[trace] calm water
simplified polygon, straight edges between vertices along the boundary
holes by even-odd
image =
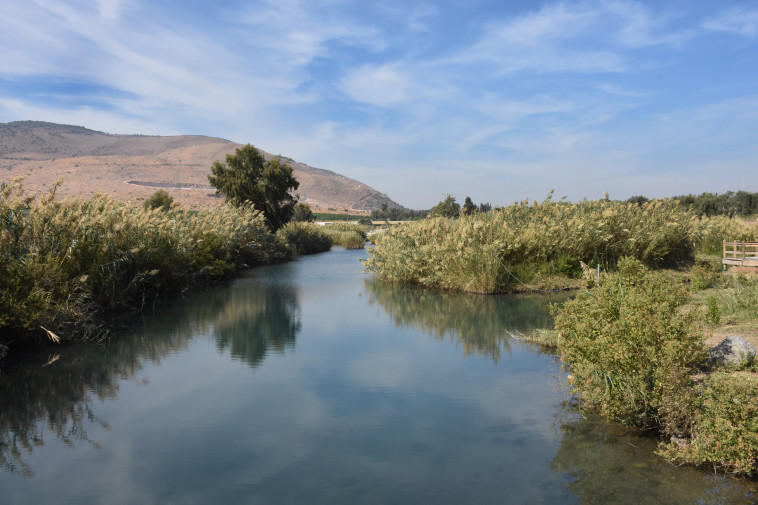
[[[384,285],[363,274],[356,251],[338,250],[287,264],[255,269],[234,283],[163,306],[135,323],[126,336],[111,342],[75,348],[55,348],[5,361],[0,383],[0,503],[143,504],[271,503],[596,504],[711,504],[756,503],[754,484],[719,478],[692,469],[671,467],[653,455],[654,443],[609,424],[582,418],[565,405],[556,358],[505,336],[508,329],[524,331],[548,325],[544,297],[485,297],[445,294]]]

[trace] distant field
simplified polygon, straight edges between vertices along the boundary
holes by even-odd
[[[318,221],[355,221],[363,217],[367,217],[367,215],[345,214],[344,213],[340,214],[317,212],[314,212],[315,219]]]

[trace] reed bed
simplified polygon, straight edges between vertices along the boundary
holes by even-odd
[[[367,226],[363,225],[348,223],[331,223],[322,227],[324,232],[331,238],[333,244],[341,246],[347,249],[360,249],[364,247],[367,241]]]
[[[604,269],[613,269],[621,257],[633,257],[652,267],[676,266],[693,260],[699,219],[672,200],[652,201],[641,205],[605,200],[574,203],[555,201],[549,197],[542,202],[523,202],[489,212],[454,218],[434,218],[393,227],[378,237],[365,266],[384,280],[452,290],[486,293],[506,292],[524,288],[520,282],[536,281],[550,275],[581,277],[583,263],[592,266],[600,265]]]
[[[698,251],[709,254],[721,254],[724,240],[729,241],[758,241],[758,222],[755,218],[751,219],[739,217],[714,216],[710,217],[702,217],[695,222],[695,238]]]
[[[314,223],[304,222],[291,222],[286,225],[277,231],[277,236],[282,240],[289,245],[294,255],[304,255],[324,252],[330,250],[332,243],[332,239],[330,235],[324,231],[324,227]]]
[[[289,247],[268,231],[262,214],[247,206],[235,207],[225,206],[189,213],[177,206],[164,210],[147,210],[101,195],[88,200],[56,201],[55,196],[56,184],[49,194],[36,200],[25,196],[20,180],[0,186],[0,344],[93,337],[102,334],[101,315],[105,312],[120,308],[139,309],[165,293],[177,293],[193,286],[229,276],[237,269],[287,258],[291,253]]]

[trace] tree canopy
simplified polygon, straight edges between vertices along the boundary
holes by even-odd
[[[159,189],[150,197],[143,203],[143,208],[146,210],[151,210],[156,208],[160,208],[165,211],[169,210],[174,200],[172,196],[169,193],[162,189]]]
[[[269,227],[274,231],[282,227],[292,218],[297,200],[290,192],[299,188],[299,182],[294,178],[292,168],[276,158],[266,161],[258,150],[248,143],[233,154],[227,154],[225,164],[217,160],[211,166],[212,175],[207,176],[210,183],[216,188],[217,192],[224,195],[228,203],[238,206],[248,202],[256,209],[262,212]]]
[[[292,221],[299,222],[315,222],[315,216],[309,204],[304,203],[300,202],[295,206],[294,211],[292,218]]]
[[[461,209],[454,196],[448,194],[444,200],[440,202],[431,209],[431,215],[434,217],[459,217]]]
[[[463,208],[461,208],[461,213],[465,215],[470,215],[477,212],[478,210],[477,206],[473,202],[469,195],[465,197]]]

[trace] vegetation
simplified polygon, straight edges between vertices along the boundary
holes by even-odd
[[[428,216],[429,210],[414,210],[397,207],[389,208],[387,204],[383,203],[380,210],[375,210],[371,212],[370,219],[373,221],[401,221],[422,219]]]
[[[619,272],[609,277],[596,290],[581,295],[554,310],[556,328],[559,333],[558,346],[562,359],[575,377],[574,388],[584,404],[597,408],[607,417],[645,429],[663,427],[667,436],[689,434],[689,417],[681,414],[688,406],[680,406],[676,393],[692,386],[692,376],[698,365],[706,357],[702,335],[695,328],[696,312],[679,310],[689,299],[684,285],[673,282],[664,275],[650,272],[640,261],[624,257],[619,263]]]
[[[311,208],[308,204],[300,202],[295,206],[292,218],[292,222],[315,222],[315,216]]]
[[[758,215],[758,193],[754,193],[743,191],[734,192],[729,191],[723,194],[705,193],[696,196],[691,194],[675,197],[684,205],[691,208],[697,215],[706,216],[722,216],[731,217],[738,216],[745,217],[754,215]]]
[[[689,443],[679,443],[673,441],[662,448],[661,453],[677,461],[698,465],[706,465],[718,470],[744,475],[758,475],[758,405],[755,400],[758,396],[758,376],[745,374],[737,375],[719,371],[708,377],[693,397],[692,407],[695,415],[693,435]]]
[[[690,208],[696,215],[709,217],[716,216],[722,216],[731,217],[738,216],[745,217],[754,215],[758,215],[758,193],[753,193],[745,191],[739,191],[735,192],[729,191],[723,194],[711,193],[705,192],[699,195],[690,194],[673,197],[682,203],[686,208]],[[642,195],[637,195],[627,199],[628,202],[641,204],[650,201]]]
[[[332,245],[332,240],[329,234],[325,233],[324,228],[314,223],[302,222],[298,222],[292,221],[277,231],[277,236],[285,243],[289,245],[294,255],[304,255],[328,251]]]
[[[388,230],[376,239],[376,245],[365,264],[368,270],[376,273],[381,279],[444,289],[489,293],[523,290],[523,283],[545,287],[566,286],[566,278],[579,279],[582,275],[582,263],[593,267],[599,264],[605,270],[613,269],[621,257],[630,256],[651,267],[682,265],[692,261],[698,234],[696,226],[697,218],[686,212],[674,201],[654,201],[640,205],[606,200],[571,203],[549,199],[542,202],[523,202],[489,212],[455,218],[435,218],[405,224]]]
[[[331,221],[358,221],[362,219],[368,219],[368,217],[359,215],[339,213],[336,214],[334,213],[314,212],[314,216],[315,220],[328,222]]]
[[[470,215],[478,211],[477,207],[469,196],[466,196],[461,211],[465,215]]]
[[[338,245],[350,249],[359,249],[365,246],[367,239],[367,226],[347,223],[332,223],[322,227],[323,231],[331,240],[334,245]]]
[[[227,154],[225,163],[216,160],[211,167],[212,175],[208,176],[209,183],[225,196],[227,202],[237,206],[251,204],[253,208],[262,212],[270,229],[276,231],[290,221],[295,211],[296,200],[290,192],[299,188],[299,184],[292,174],[292,168],[277,158],[266,161],[256,148],[248,144],[233,154]]]
[[[461,208],[454,197],[448,194],[445,199],[431,209],[430,214],[432,217],[436,217],[457,218],[460,214]]]
[[[158,208],[162,210],[169,210],[174,202],[173,197],[168,194],[165,190],[159,189],[150,197],[143,203],[143,208],[146,210],[152,210]]]
[[[54,193],[58,186],[37,202],[24,195],[20,182],[0,185],[0,345],[97,337],[104,331],[100,323],[102,313],[117,309],[137,309],[151,303],[164,293],[177,293],[193,286],[229,276],[238,268],[287,258],[291,254],[286,245],[269,232],[262,215],[249,205],[219,207],[190,213],[176,206],[166,210],[145,210],[101,195],[88,200],[55,201]]]
[[[697,273],[695,267],[689,273],[693,297],[684,290],[686,277],[678,273],[650,271],[635,260],[622,259],[617,273],[607,275],[599,287],[553,309],[557,332],[557,344],[564,366],[571,374],[572,387],[583,408],[596,409],[607,417],[641,428],[658,431],[663,437],[659,453],[675,461],[699,465],[740,475],[758,475],[758,409],[754,401],[758,393],[757,364],[752,364],[748,370],[710,370],[705,363],[704,330],[727,322],[730,334],[754,331],[758,316],[758,282],[753,275],[738,274],[698,284],[692,277],[712,279],[710,274]]]

